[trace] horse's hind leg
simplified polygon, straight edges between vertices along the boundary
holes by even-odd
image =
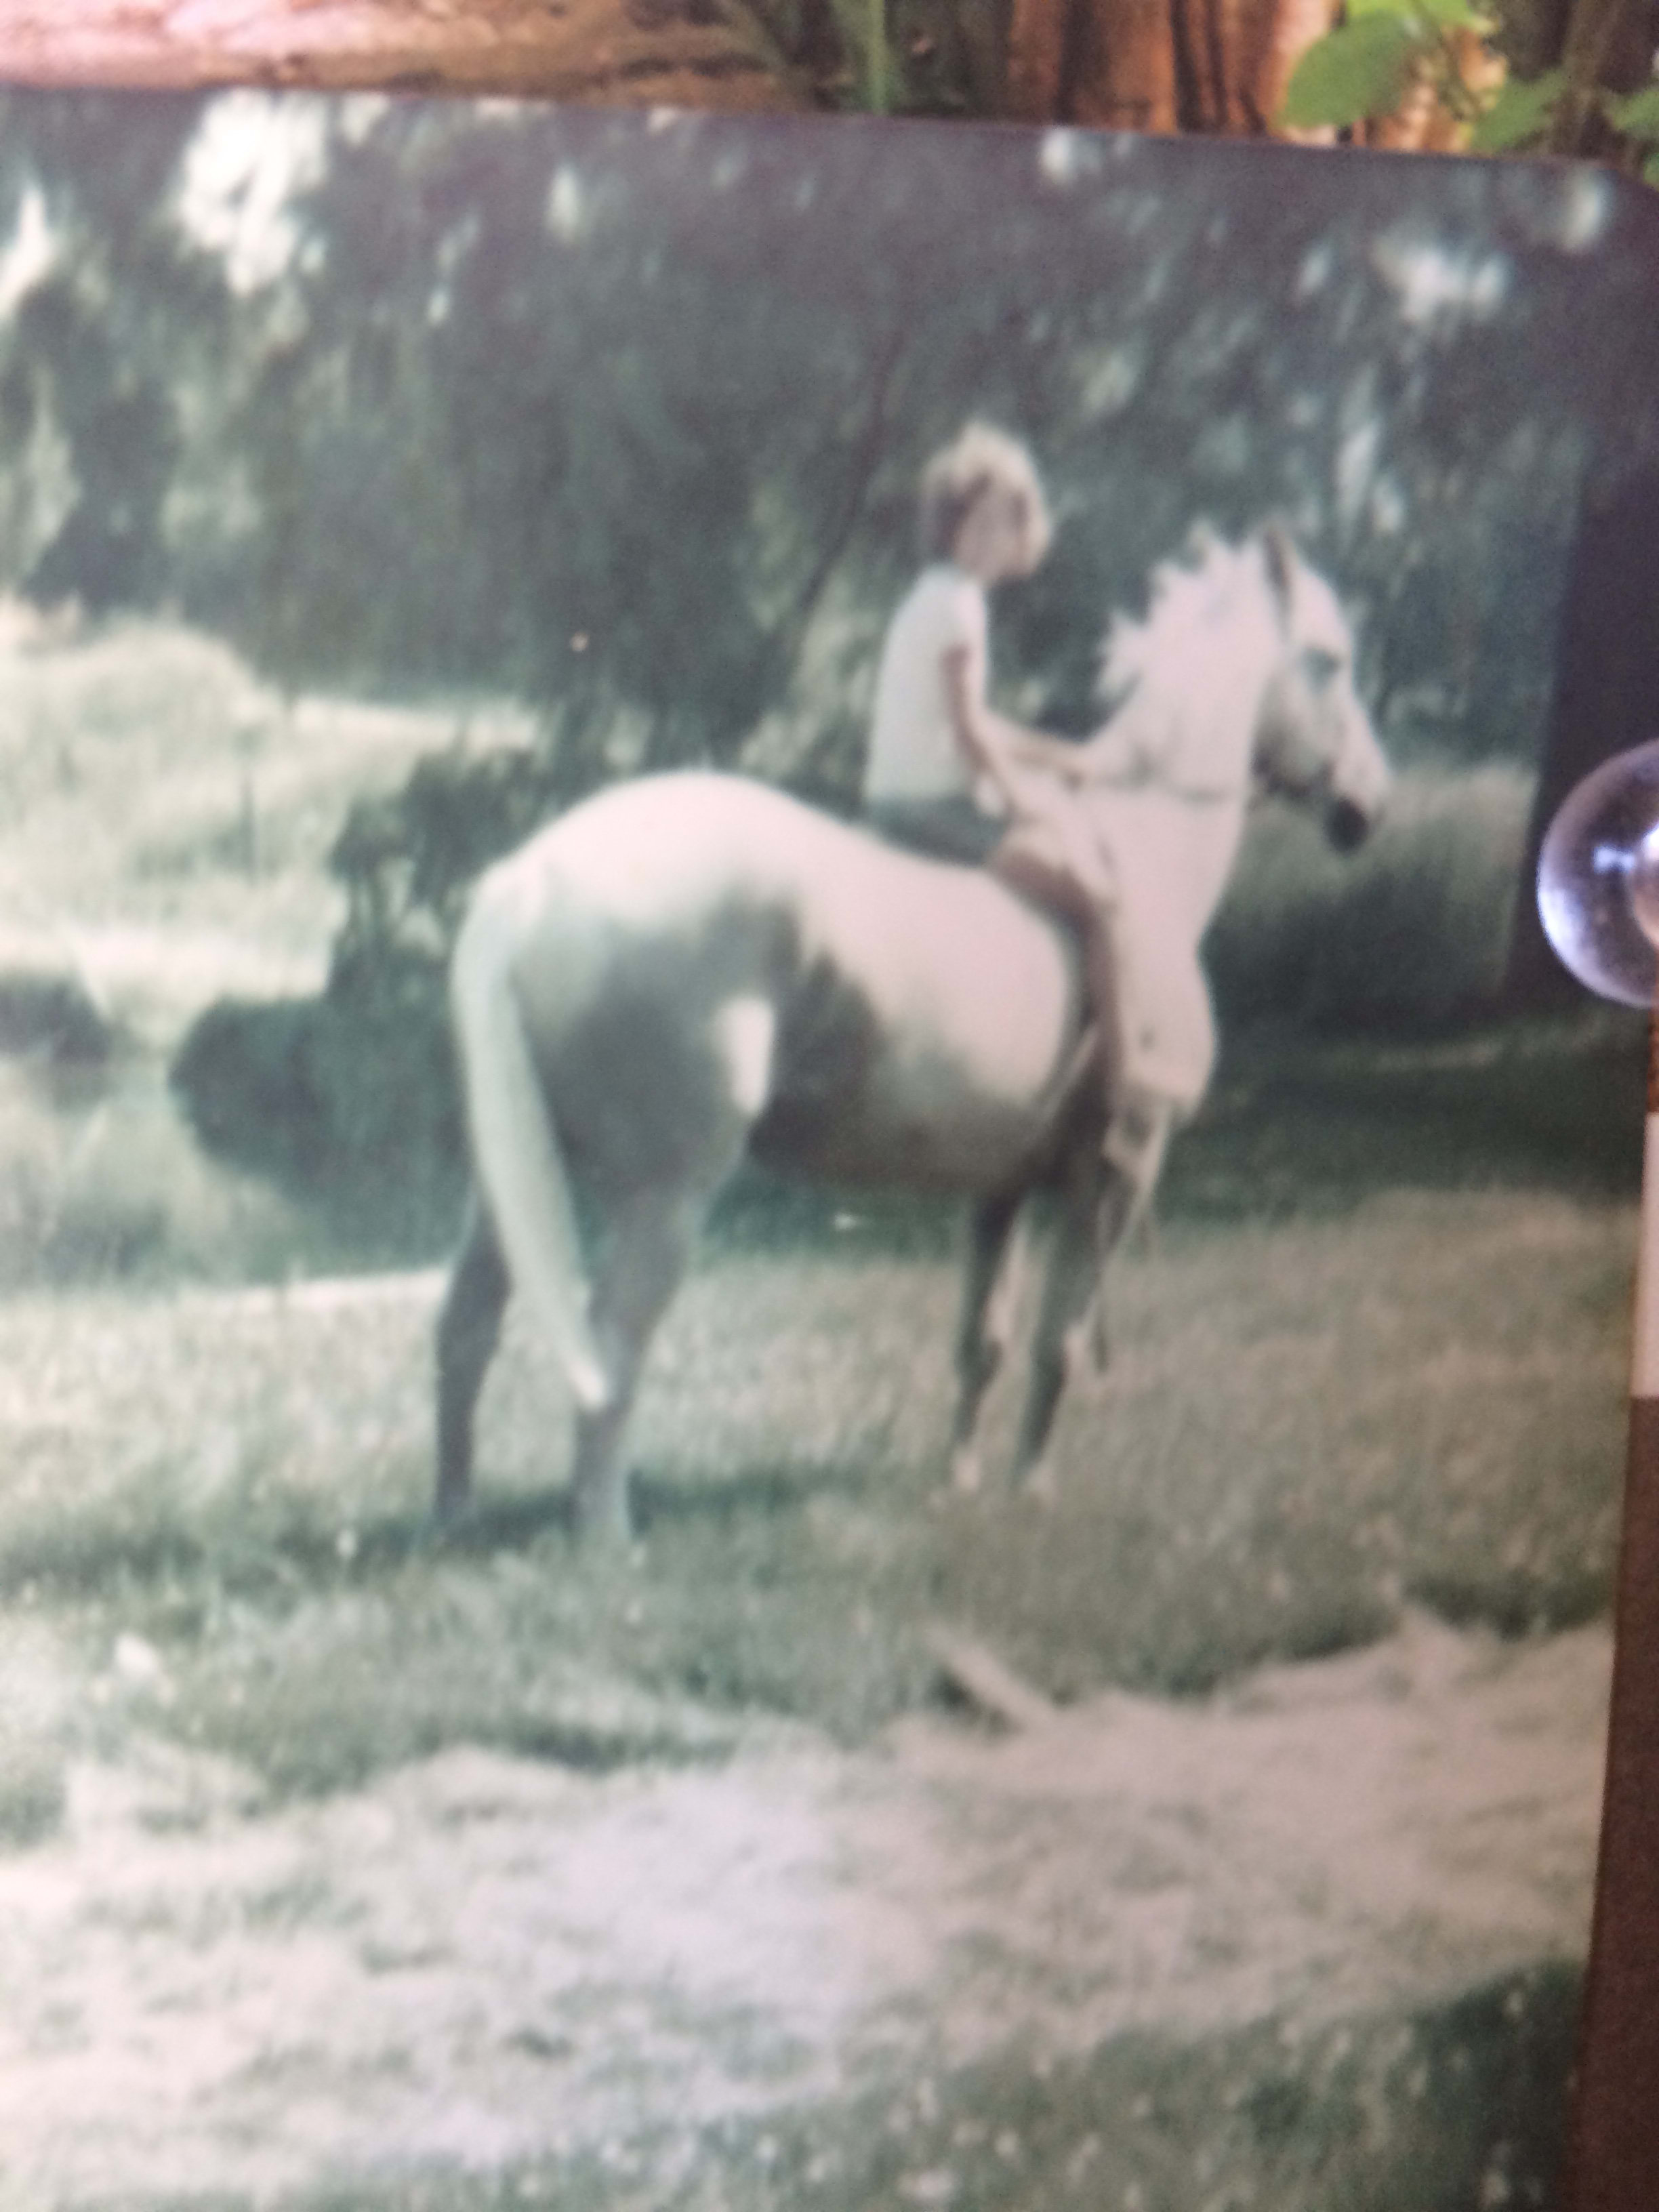
[[[1007,1251],[1023,1194],[1001,1194],[976,1202],[970,1215],[969,1250],[956,1346],[958,1395],[951,1452],[951,1478],[954,1488],[969,1494],[980,1486],[978,1426],[985,1397],[1001,1364],[1012,1328],[1013,1267]]]
[[[474,1411],[485,1373],[495,1351],[508,1292],[508,1277],[486,1208],[475,1190],[471,1200],[463,1239],[440,1313],[436,1334],[438,1463],[435,1512],[441,1524],[454,1521],[465,1507],[471,1490]]]
[[[738,994],[710,1010],[701,1054],[678,1068],[682,1109],[677,1162],[672,1171],[607,1195],[601,1209],[604,1223],[592,1281],[591,1324],[610,1388],[608,1401],[599,1412],[579,1412],[573,1484],[574,1519],[579,1536],[625,1540],[632,1531],[625,1448],[627,1424],[651,1337],[684,1273],[706,1206],[740,1159],[750,1129],[769,1095],[776,1022],[773,1006],[759,994]]]
[[[594,1274],[592,1324],[613,1392],[602,1412],[578,1413],[573,1481],[574,1518],[581,1539],[627,1540],[632,1528],[625,1448],[626,1431],[651,1337],[686,1269],[700,1209],[687,1194],[647,1191],[629,1194],[609,1210],[603,1250]]]

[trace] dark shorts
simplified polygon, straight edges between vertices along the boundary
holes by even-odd
[[[975,865],[983,863],[1003,838],[1008,826],[1006,822],[981,810],[967,796],[952,796],[934,799],[872,801],[866,811],[872,825],[891,842],[935,857]]]

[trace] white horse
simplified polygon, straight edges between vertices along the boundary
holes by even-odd
[[[1038,1474],[1074,1343],[1133,1193],[1102,1158],[1100,1086],[1087,1079],[1079,958],[1069,929],[981,870],[919,857],[741,777],[687,772],[617,785],[582,803],[482,878],[457,944],[451,981],[477,1180],[468,1225],[438,1326],[439,1516],[457,1516],[470,1496],[474,1409],[511,1285],[526,1301],[566,1377],[578,1412],[573,1495],[579,1528],[616,1534],[629,1527],[623,1432],[650,1338],[683,1274],[708,1204],[745,1155],[793,1176],[957,1192],[976,1201],[957,1349],[957,1474],[970,1478],[980,1406],[1003,1348],[992,1296],[1021,1205],[1041,1185],[1060,1193],[1016,1474]],[[1253,789],[1267,787],[1323,808],[1333,840],[1354,844],[1380,811],[1389,773],[1354,685],[1352,635],[1333,592],[1272,526],[1237,548],[1211,541],[1192,562],[1158,570],[1146,620],[1113,625],[1102,686],[1115,711],[1085,751],[1091,776],[1066,805],[1083,810],[1119,873],[1128,1000],[1167,1067],[1170,1115],[1197,1103],[1214,1046],[1197,945],[1230,876]]]

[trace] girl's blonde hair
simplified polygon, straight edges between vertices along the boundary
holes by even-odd
[[[1024,510],[1024,573],[1035,571],[1048,549],[1053,528],[1040,478],[1027,449],[1012,436],[986,423],[971,421],[950,445],[934,455],[923,471],[919,503],[923,557],[932,560],[950,556],[963,524],[977,500],[989,489],[1001,489]]]

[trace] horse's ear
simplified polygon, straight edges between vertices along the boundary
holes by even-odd
[[[1288,616],[1292,592],[1297,553],[1289,529],[1281,519],[1274,516],[1264,523],[1259,534],[1267,576],[1283,611]]]

